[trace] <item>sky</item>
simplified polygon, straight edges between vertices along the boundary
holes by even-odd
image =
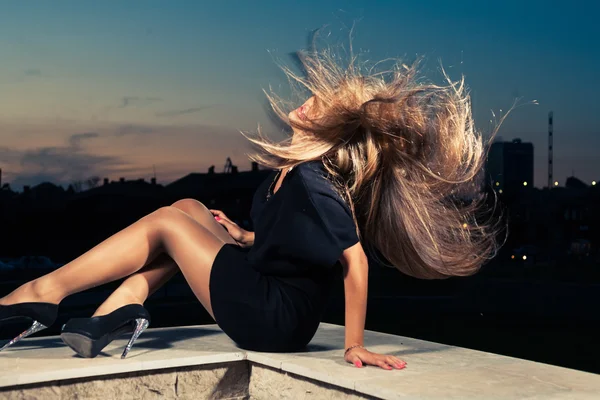
[[[328,34],[328,45],[347,45],[349,29],[354,24],[353,47],[371,61],[397,56],[409,64],[418,57],[426,58],[421,71],[424,78],[441,83],[441,65],[454,81],[463,76],[471,92],[476,127],[488,133],[495,114],[497,120],[519,97],[521,106],[512,111],[498,132],[502,140],[517,138],[535,144],[535,186],[546,185],[548,111],[554,111],[555,178],[562,184],[573,173],[585,182],[600,180],[600,109],[594,100],[600,89],[600,34],[596,28],[600,7],[596,1],[399,1],[368,0],[364,1],[282,0],[240,1],[64,1],[0,0],[0,165],[3,181],[15,189],[48,181],[63,185],[93,176],[148,180],[155,172],[160,183],[167,184],[191,172],[205,172],[212,164],[221,172],[228,155],[241,171],[251,168],[247,153],[253,151],[239,131],[256,131],[258,124],[275,140],[285,136],[270,120],[263,91],[271,86],[279,93],[286,93],[286,80],[277,63],[294,66],[293,53],[307,47],[309,34],[320,27]]]

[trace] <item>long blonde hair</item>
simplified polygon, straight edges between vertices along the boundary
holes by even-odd
[[[472,275],[498,251],[497,224],[478,221],[478,213],[482,208],[482,197],[464,201],[457,198],[456,193],[474,188],[474,183],[484,164],[489,146],[500,124],[485,143],[480,133],[476,131],[472,117],[470,97],[464,83],[464,75],[459,82],[452,82],[442,67],[443,75],[448,84],[444,86],[418,81],[417,74],[420,58],[410,66],[395,60],[393,68],[379,73],[358,64],[353,54],[345,67],[341,67],[331,49],[298,53],[304,74],[295,74],[290,68],[282,66],[288,79],[314,95],[319,118],[303,121],[289,120],[285,101],[271,92],[265,92],[273,111],[284,123],[306,133],[275,142],[265,137],[259,128],[257,137],[243,134],[262,151],[249,157],[263,166],[277,169],[294,166],[308,160],[323,160],[330,179],[352,210],[362,243],[382,264],[394,266],[403,273],[417,278],[434,279]]]

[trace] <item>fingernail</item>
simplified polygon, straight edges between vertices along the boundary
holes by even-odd
[[[361,366],[359,362],[357,361],[354,363],[356,367],[360,367]]]
[[[220,217],[219,216],[215,216],[215,218],[218,222],[220,219]]]

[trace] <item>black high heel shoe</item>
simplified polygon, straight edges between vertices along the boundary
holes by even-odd
[[[32,325],[26,330],[4,345],[0,350],[1,351],[25,338],[50,326],[55,322],[58,312],[58,304],[35,302],[28,303],[19,303],[6,306],[0,304],[0,326],[5,325],[7,321],[16,322],[19,320],[27,319],[32,320]]]
[[[82,357],[91,358],[95,357],[112,341],[123,334],[133,332],[129,341],[122,354],[121,358],[125,358],[136,340],[145,329],[149,326],[150,320],[150,316],[148,312],[142,305],[136,304],[130,304],[117,309],[109,314],[101,316],[88,318],[74,318],[69,320],[63,327],[61,333],[61,340]]]

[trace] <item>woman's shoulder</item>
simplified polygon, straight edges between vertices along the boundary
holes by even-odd
[[[328,174],[322,161],[306,161],[295,167],[297,170],[297,174],[310,193],[326,193],[335,192],[333,184],[328,178]]]
[[[327,171],[322,161],[318,160],[314,161],[307,161],[300,164],[296,167],[297,171],[298,179],[302,184],[308,195],[317,208],[321,209],[326,208],[330,211],[332,206],[336,205],[342,208],[346,214],[351,215],[350,209],[346,202],[341,196],[331,180],[329,179]]]
[[[298,165],[297,176],[315,210],[319,219],[324,225],[329,233],[328,238],[333,241],[331,248],[335,250],[331,260],[336,261],[343,250],[355,244],[359,241],[358,231],[350,208],[342,197],[338,192],[332,182],[328,177],[327,171],[321,161],[310,161]]]

